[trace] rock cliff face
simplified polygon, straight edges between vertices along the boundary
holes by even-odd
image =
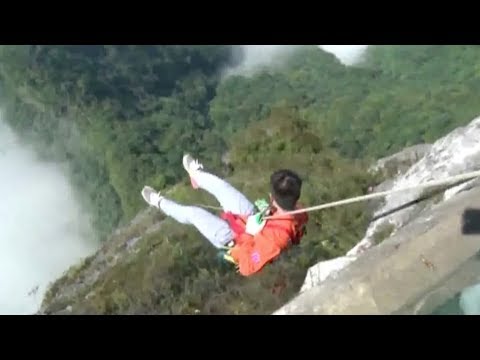
[[[462,223],[468,215],[467,209],[480,208],[480,180],[474,179],[436,194],[422,202],[401,208],[426,194],[416,190],[389,195],[373,214],[376,220],[371,223],[364,238],[343,257],[318,264],[309,270],[300,295],[280,310],[276,314],[343,314],[427,313],[466,287],[480,281],[480,234],[463,234]],[[410,168],[395,170],[399,174],[382,186],[382,190],[390,188],[399,189],[480,169],[480,118],[476,118],[469,125],[455,130],[432,145],[421,146],[419,159]],[[393,167],[394,159],[415,159],[416,155],[410,156],[400,154],[380,161],[376,168]],[[406,161],[400,161],[400,165],[405,166]]]
[[[476,188],[459,195],[433,209],[427,210],[414,221],[397,231],[395,235],[364,253],[334,276],[329,277],[319,284],[306,290],[274,314],[427,314],[455,295],[463,289],[480,281],[480,234],[463,234],[462,229],[465,209],[476,206],[480,203],[480,189]]]
[[[410,167],[422,158],[431,150],[432,146],[431,144],[421,144],[413,146],[404,149],[398,153],[379,160],[371,170],[378,171],[384,171],[388,177],[392,177],[396,175],[404,174]]]
[[[393,179],[392,189],[398,189],[413,186],[434,180],[438,180],[463,173],[480,169],[480,118],[476,118],[467,126],[459,128],[437,141],[421,159],[408,169],[405,173]],[[392,215],[383,217],[381,216],[422,196],[422,190],[394,194],[385,198],[385,203],[374,213],[374,217],[381,217],[376,221],[371,223],[364,238],[347,255],[357,255],[375,244],[374,238],[379,229],[389,226],[393,226],[392,233],[415,218],[426,206],[422,204],[408,207],[399,211],[395,211]],[[451,189],[444,194],[445,199],[456,193],[461,187]],[[436,201],[443,201],[437,197]]]

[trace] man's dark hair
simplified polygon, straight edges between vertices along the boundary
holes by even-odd
[[[272,195],[275,200],[280,207],[285,210],[294,210],[297,202],[300,196],[301,191],[302,181],[300,177],[294,172],[290,170],[285,170],[281,169],[283,170],[278,170],[272,174],[270,178],[271,190]]]

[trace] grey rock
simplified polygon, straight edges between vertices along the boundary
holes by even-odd
[[[406,148],[399,152],[390,156],[380,159],[376,164],[371,170],[374,171],[379,171],[386,170],[386,171],[397,175],[402,174],[408,170],[411,166],[422,158],[431,150],[432,146],[431,144],[419,144]]]
[[[425,212],[419,217],[398,231],[396,235],[366,252],[356,260],[338,272],[337,276],[328,278],[320,284],[302,293],[276,312],[275,315],[296,314],[421,314],[428,313],[465,287],[480,282],[480,260],[477,255],[480,250],[480,234],[468,235],[462,233],[463,216],[465,209],[478,206],[480,202],[480,187],[465,192]]]
[[[435,142],[424,156],[404,173],[394,178],[393,183],[390,183],[391,189],[400,189],[421,184],[429,181],[438,180],[463,173],[480,169],[480,118],[476,118],[471,123],[464,127],[458,128],[449,134]],[[430,202],[427,207],[425,203],[401,208],[406,204],[416,200],[424,194],[424,190],[411,190],[406,192],[396,193],[385,197],[383,203],[374,213],[374,217],[380,218],[371,223],[364,238],[359,242],[357,246],[350,250],[347,255],[356,256],[374,245],[373,239],[379,227],[387,223],[394,224],[397,230],[418,216],[424,211],[437,204]],[[388,216],[381,216],[388,213]]]
[[[466,126],[457,129],[437,141],[433,145],[423,144],[408,148],[398,153],[378,161],[371,171],[377,171],[387,168],[394,171],[397,175],[376,187],[373,191],[377,192],[407,187],[420,184],[428,181],[441,179],[480,168],[480,118],[476,118]],[[376,237],[387,227],[392,229],[390,237],[395,237],[402,228],[407,226],[424,230],[430,222],[435,220],[432,211],[443,202],[456,197],[463,193],[476,188],[480,183],[480,179],[476,179],[457,186],[453,187],[433,198],[401,208],[403,205],[411,203],[424,195],[421,191],[412,191],[394,194],[368,204],[368,209],[372,212],[374,220],[369,226],[363,239],[343,257],[317,264],[308,270],[301,292],[305,292],[319,285],[328,279],[338,278],[339,274],[345,269],[355,265],[362,256],[376,245]],[[414,237],[420,234],[409,231],[410,236]],[[419,219],[424,219],[424,223],[418,224]],[[439,297],[433,294],[431,299]]]
[[[132,251],[133,247],[134,248],[138,241],[142,239],[142,238],[143,237],[140,236],[127,240],[126,244],[126,248],[128,251]]]

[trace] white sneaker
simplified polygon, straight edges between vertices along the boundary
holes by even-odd
[[[159,204],[160,202],[163,198],[164,197],[160,195],[160,192],[158,192],[151,187],[147,186],[144,186],[141,193],[145,201],[150,205],[159,208]]]
[[[196,159],[195,159],[189,154],[185,154],[183,158],[183,166],[189,175],[190,176],[191,184],[194,189],[198,189],[199,186],[193,178],[196,172],[197,172],[201,169],[203,169],[203,165]]]

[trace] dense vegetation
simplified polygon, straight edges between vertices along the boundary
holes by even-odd
[[[334,56],[314,47],[302,47],[281,66],[250,77],[234,76],[221,80],[221,71],[242,57],[233,46],[0,46],[0,74],[4,107],[10,124],[26,139],[36,144],[43,156],[67,163],[72,179],[90,207],[99,233],[105,238],[120,222],[128,222],[145,204],[138,194],[145,183],[169,191],[169,196],[186,203],[211,202],[210,197],[189,189],[181,164],[182,152],[189,151],[200,157],[207,167],[230,181],[254,199],[266,195],[269,172],[278,167],[292,167],[306,179],[301,202],[310,205],[363,193],[377,180],[365,172],[372,159],[390,154],[408,145],[432,141],[456,127],[468,122],[480,112],[476,94],[480,87],[480,48],[475,46],[376,46],[369,49],[363,62],[355,67],[344,67]],[[118,267],[96,285],[102,289],[93,299],[95,311],[192,313],[194,308],[209,313],[264,313],[272,310],[298,290],[307,267],[322,259],[341,255],[361,237],[368,221],[368,214],[360,205],[314,213],[304,242],[260,275],[250,279],[242,279],[214,263],[215,253],[195,231],[167,220],[161,230],[144,241],[158,243],[153,258],[142,253],[126,267]],[[113,282],[121,272],[123,286],[113,289]],[[231,163],[226,167],[220,159],[227,153]],[[281,281],[283,291],[272,291],[272,287]]]
[[[6,98],[9,122],[25,136],[33,137],[43,151],[50,150],[46,156],[68,161],[73,180],[89,200],[97,227],[103,236],[108,234],[122,218],[129,219],[143,206],[137,194],[146,181],[160,187],[173,184],[179,179],[180,171],[178,164],[181,159],[183,149],[204,155],[206,149],[213,146],[208,129],[212,128],[208,114],[208,104],[214,95],[218,77],[218,69],[232,63],[233,49],[226,46],[37,46],[5,46],[0,49],[0,71],[3,82],[3,89],[10,97]],[[219,148],[213,148],[211,152],[215,153]]]

